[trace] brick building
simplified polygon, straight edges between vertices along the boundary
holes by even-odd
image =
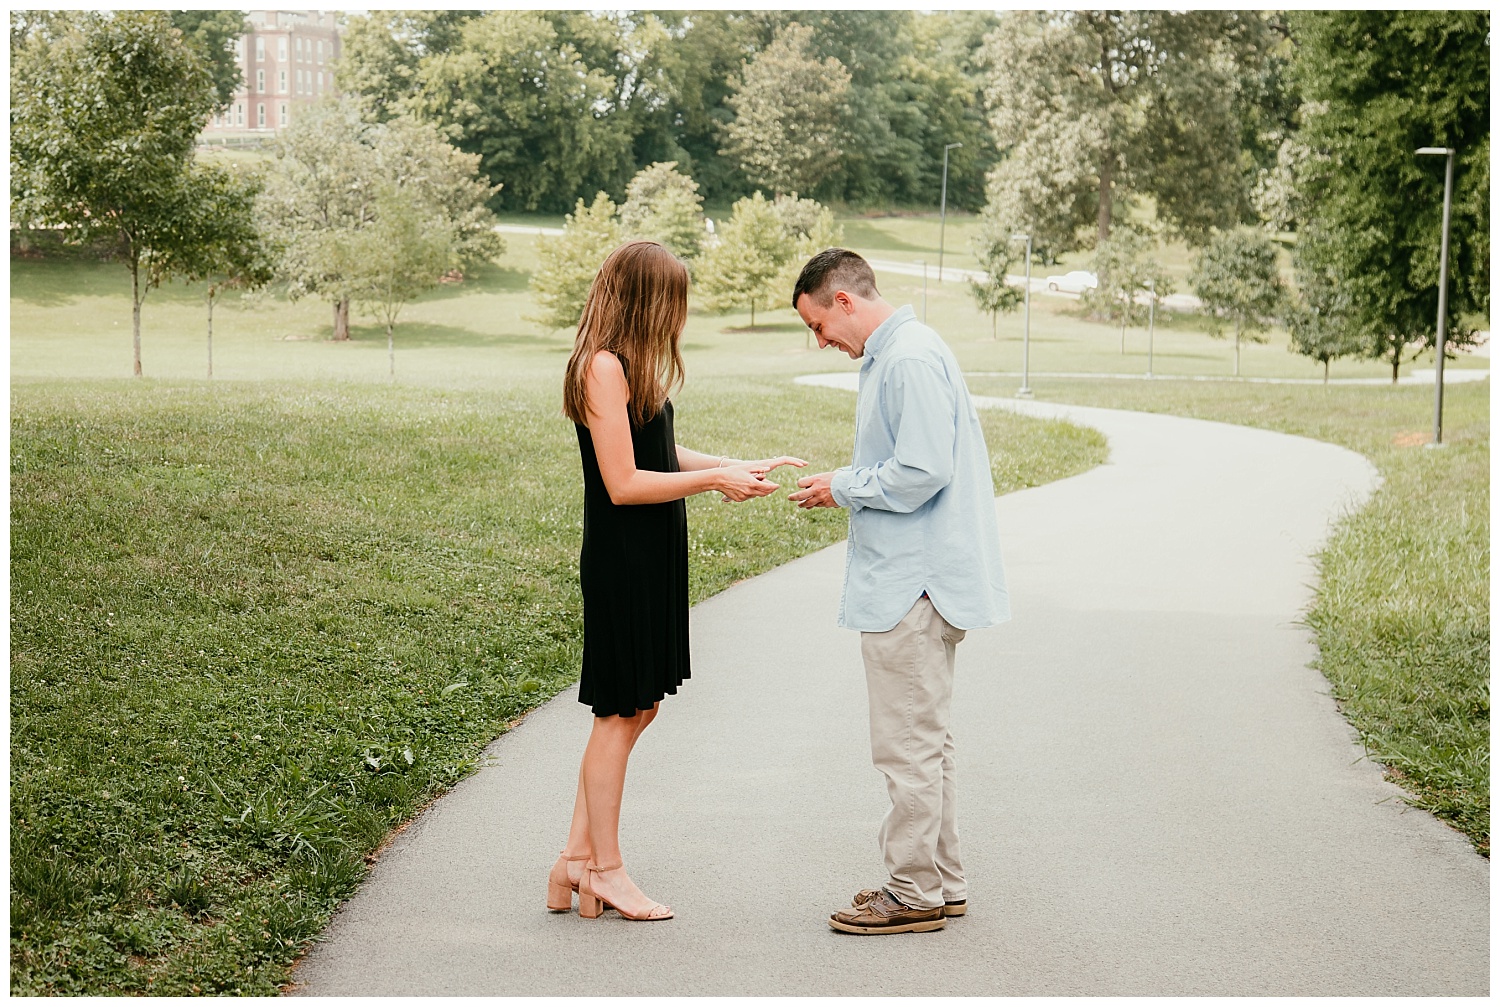
[[[337,12],[260,10],[247,13],[250,30],[235,43],[243,80],[225,113],[212,117],[204,134],[215,135],[272,132],[290,124],[298,108],[312,103],[334,90],[333,66],[342,51]]]

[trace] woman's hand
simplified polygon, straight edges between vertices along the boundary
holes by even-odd
[[[797,457],[784,455],[776,457],[742,463],[755,473],[764,474],[783,466],[805,467],[808,463]]]
[[[739,465],[724,467],[718,471],[719,483],[718,487],[726,502],[739,502],[756,497],[768,495],[779,489],[779,485],[765,478],[765,469],[755,470],[760,463],[743,463]]]

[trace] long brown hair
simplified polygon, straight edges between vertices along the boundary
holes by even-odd
[[[564,380],[563,411],[573,421],[587,426],[586,374],[595,354],[605,349],[615,354],[624,365],[629,392],[629,410],[632,423],[642,425],[657,414],[670,392],[682,382],[684,369],[678,342],[687,317],[688,272],[682,262],[658,242],[632,241],[619,246],[605,259],[590,287]]]

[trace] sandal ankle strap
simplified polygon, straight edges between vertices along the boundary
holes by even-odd
[[[623,861],[617,862],[608,866],[600,865],[590,860],[585,869],[596,872],[604,872],[619,869],[623,867]]]

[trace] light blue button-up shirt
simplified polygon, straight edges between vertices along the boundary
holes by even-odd
[[[839,625],[862,631],[883,632],[894,628],[925,591],[940,615],[956,628],[970,630],[1004,622],[1011,616],[1000,551],[989,455],[978,417],[954,355],[933,329],[917,321],[910,305],[899,309],[867,339],[859,382],[853,462],[832,475],[831,492],[835,502],[849,510],[850,530]]]

